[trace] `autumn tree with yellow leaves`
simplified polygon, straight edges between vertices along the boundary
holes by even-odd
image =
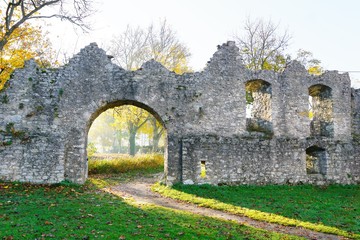
[[[22,67],[25,61],[31,58],[35,58],[42,66],[47,66],[53,62],[53,56],[51,55],[50,44],[41,28],[33,22],[34,20],[56,18],[67,21],[85,30],[89,28],[85,20],[92,12],[90,8],[91,4],[91,0],[74,0],[70,1],[60,0],[5,0],[0,3],[0,14],[1,18],[0,23],[0,90],[3,88],[5,83],[9,78],[14,69]]]
[[[136,153],[136,136],[140,129],[145,127],[147,122],[151,119],[152,115],[144,109],[131,105],[122,105],[124,106],[116,107],[113,109],[115,121],[113,125],[118,130],[126,129],[129,135],[129,154],[133,157]]]
[[[55,55],[51,48],[51,44],[42,30],[39,26],[32,25],[29,23],[24,23],[22,26],[17,28],[7,39],[7,43],[0,52],[0,89],[2,89],[14,70],[14,69],[23,67],[25,61],[34,58],[40,65],[45,67],[50,66],[56,64]],[[0,31],[0,38],[4,38],[4,33]]]
[[[56,18],[67,21],[85,30],[89,28],[89,27],[85,20],[92,12],[91,7],[91,0],[73,0],[69,1],[63,0],[5,0],[0,3],[1,13],[1,31],[2,35],[0,39],[0,52],[7,45],[15,31],[31,21],[38,19],[43,19]],[[46,15],[42,13],[46,11]]]

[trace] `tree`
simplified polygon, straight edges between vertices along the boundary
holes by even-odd
[[[162,64],[170,70],[180,74],[191,71],[187,64],[190,56],[190,53],[186,46],[180,42],[177,38],[176,33],[170,28],[164,19],[159,25],[159,30],[152,24],[148,27],[148,46],[150,50],[149,57],[154,59]]]
[[[88,29],[88,25],[84,21],[87,16],[91,13],[90,6],[90,0],[73,0],[69,2],[64,0],[7,0],[0,3],[0,15],[2,16],[0,22],[0,90],[3,88],[5,83],[9,78],[14,69],[22,67],[25,61],[34,58],[43,66],[48,66],[55,63],[49,42],[42,31],[41,27],[31,24],[31,20],[40,19],[57,18],[68,21],[84,29]],[[42,14],[43,10],[47,12],[48,14]]]
[[[297,53],[296,60],[303,64],[310,74],[317,75],[319,75],[323,73],[323,68],[320,66],[321,62],[320,60],[313,58],[313,54],[311,52],[301,49],[299,49]]]
[[[149,119],[150,113],[143,109],[135,106],[129,105],[125,105],[118,107],[114,108],[115,125],[117,129],[121,129],[126,128],[128,132],[129,136],[129,154],[133,157],[136,153],[136,135],[140,129],[144,126]]]
[[[32,25],[26,22],[19,27],[15,29],[12,33],[7,39],[7,43],[0,52],[0,91],[4,86],[4,85],[9,78],[14,69],[18,68],[23,67],[25,61],[33,58],[42,66],[46,67],[52,65],[56,65],[54,54],[51,48],[51,44],[42,30],[39,26]],[[4,38],[4,33],[0,31],[0,38]],[[3,26],[4,22],[0,22],[0,26]],[[0,12],[1,15],[1,9]]]
[[[111,41],[111,44],[109,48],[110,53],[114,56],[115,60],[119,65],[128,70],[135,70],[139,68],[146,60],[148,56],[147,51],[147,35],[144,30],[139,27],[133,28],[128,25],[125,31],[119,35],[115,36]]]
[[[165,129],[163,126],[153,115],[149,114],[149,118],[147,123],[141,130],[141,132],[147,134],[152,140],[152,151],[155,152],[159,152],[159,144],[160,140],[164,133]]]
[[[32,20],[37,19],[59,18],[59,19],[68,21],[73,24],[87,30],[88,26],[84,21],[87,16],[91,13],[90,4],[90,0],[73,0],[69,2],[65,0],[7,0],[0,4],[1,8],[6,10],[1,12],[2,16],[2,21],[0,28],[1,32],[0,45],[0,51],[2,51],[11,38],[14,33],[26,23]],[[42,11],[46,9],[49,11],[54,8],[58,8],[50,14],[42,14]]]
[[[292,59],[290,54],[286,53],[291,37],[286,30],[280,34],[278,30],[278,25],[276,25],[270,21],[265,21],[262,19],[257,19],[253,21],[249,17],[245,23],[243,36],[236,35],[235,38],[245,65],[250,69],[255,70],[272,70],[278,72],[283,71]],[[301,62],[305,66],[309,73],[317,75],[321,74],[324,71],[320,65],[321,61],[314,58],[312,53],[303,49],[299,49],[295,59]]]
[[[191,71],[191,70],[188,66],[188,62],[190,55],[188,48],[178,40],[176,32],[172,30],[165,20],[162,20],[158,26],[150,24],[146,30],[139,27],[131,27],[129,24],[124,32],[114,37],[111,41],[110,47],[108,49],[110,53],[118,64],[128,70],[135,70],[141,67],[143,63],[151,59],[159,62],[170,70],[178,74]],[[164,131],[162,124],[160,123],[149,113],[147,117],[147,123],[150,125],[148,131],[152,137],[153,149],[154,151],[158,151],[158,144]],[[127,126],[129,126],[135,122],[129,115]],[[129,113],[133,112],[132,106],[123,106],[123,109],[130,107],[127,111]],[[132,136],[135,140],[135,136],[130,134],[130,139]],[[134,116],[135,120],[138,116]],[[146,126],[142,125],[143,129]]]
[[[253,22],[249,17],[244,24],[244,35],[242,36],[236,35],[235,38],[246,66],[250,69],[255,70],[260,70],[264,69],[268,70],[281,71],[286,67],[288,56],[285,55],[284,51],[288,46],[291,38],[287,31],[285,31],[281,34],[278,33],[278,25],[273,24],[271,21],[266,22],[262,19],[258,19]]]
[[[151,59],[159,62],[170,70],[180,74],[191,71],[191,70],[188,66],[188,62],[190,55],[188,48],[177,39],[176,32],[172,30],[165,20],[162,20],[157,28],[153,23],[146,30],[139,27],[132,27],[128,25],[125,31],[118,35],[114,36],[108,49],[110,54],[114,56],[116,62],[121,66],[128,70],[135,70],[141,67],[143,63]]]

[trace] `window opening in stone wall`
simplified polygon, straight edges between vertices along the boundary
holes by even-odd
[[[333,119],[333,109],[332,90],[330,87],[320,84],[310,86],[309,91],[309,110],[310,126],[310,130],[311,136],[333,137],[334,128]]]
[[[271,105],[272,91],[271,84],[265,81],[261,80],[253,80],[246,82],[245,86],[246,92],[246,127],[247,131],[252,132],[259,132],[268,135],[272,135],[273,130],[271,120]]]
[[[321,174],[325,175],[326,173],[327,155],[325,149],[316,146],[312,146],[306,149],[306,170],[307,174]]]
[[[88,174],[112,174],[135,171],[160,172],[164,172],[164,160],[166,152],[166,131],[163,125],[159,122],[155,116],[145,109],[132,105],[122,105],[122,106],[111,108],[101,113],[93,122],[88,132],[87,148],[88,162]]]
[[[206,176],[206,162],[205,161],[201,161],[200,165],[201,171],[200,172],[200,176],[201,178],[205,178]]]

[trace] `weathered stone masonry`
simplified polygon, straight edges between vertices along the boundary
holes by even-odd
[[[25,67],[15,72],[6,89],[0,93],[0,179],[42,183],[52,183],[68,180],[83,184],[87,176],[86,148],[87,134],[93,120],[106,109],[125,104],[133,104],[149,111],[162,121],[167,130],[167,156],[165,164],[166,182],[205,183],[219,184],[228,183],[253,184],[280,183],[322,183],[331,182],[347,184],[360,182],[360,90],[350,89],[350,80],[347,74],[339,74],[335,71],[327,72],[320,76],[311,76],[299,62],[294,62],[282,73],[266,71],[250,71],[244,67],[237,48],[233,42],[221,45],[202,72],[177,75],[154,61],[147,62],[137,71],[127,71],[112,63],[104,51],[92,44],[83,49],[66,65],[58,69],[41,69],[32,61],[27,62]],[[252,111],[247,120],[246,112],[247,106]],[[309,102],[311,107],[309,116]]]

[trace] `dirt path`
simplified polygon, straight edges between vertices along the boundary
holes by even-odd
[[[242,224],[272,231],[288,234],[300,236],[310,239],[348,239],[343,237],[327,234],[316,232],[298,227],[292,227],[258,221],[245,217],[243,217],[220,211],[207,208],[200,207],[196,205],[187,203],[172,199],[163,197],[159,194],[151,191],[150,186],[157,181],[155,177],[150,178],[143,178],[132,181],[128,183],[123,183],[105,190],[126,199],[133,199],[136,204],[152,204],[168,208],[190,212],[195,214],[227,220],[232,220]]]

